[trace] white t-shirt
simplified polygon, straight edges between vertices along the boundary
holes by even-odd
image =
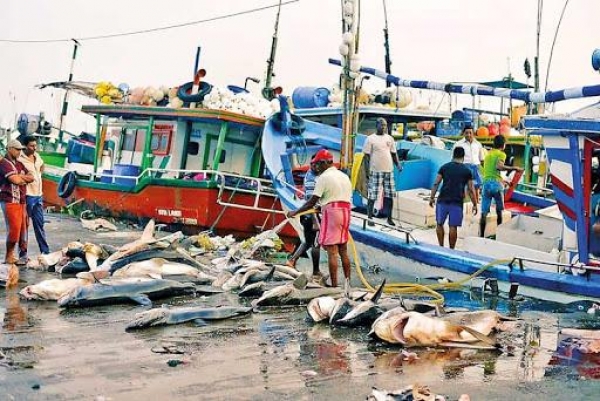
[[[33,176],[34,181],[26,185],[26,195],[31,196],[43,196],[42,185],[42,173],[41,171],[44,164],[43,160],[37,152],[34,152],[34,158],[35,162],[31,161],[23,152],[18,159]]]
[[[317,177],[316,183],[313,195],[320,197],[319,203],[323,206],[335,201],[351,202],[352,194],[352,187],[351,182],[348,176],[333,166],[330,167]]]
[[[376,133],[368,136],[363,147],[363,153],[364,153],[370,156],[370,172],[393,172],[393,164],[392,153],[397,153],[395,143],[393,138],[390,134],[377,135]]]
[[[483,147],[480,142],[475,139],[471,142],[469,142],[464,138],[454,144],[454,148],[458,147],[462,147],[465,151],[464,164],[470,164],[481,165],[483,158]]]

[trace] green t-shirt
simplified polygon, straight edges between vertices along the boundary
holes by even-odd
[[[502,150],[498,149],[491,149],[487,154],[484,160],[483,167],[483,180],[494,180],[502,183],[502,179],[500,173],[496,168],[498,160],[502,160],[504,162],[506,159],[506,154]]]

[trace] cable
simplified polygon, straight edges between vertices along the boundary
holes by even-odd
[[[149,33],[185,27],[230,18],[262,11],[282,5],[288,5],[299,1],[301,0],[289,0],[285,2],[267,6],[251,9],[229,14],[209,18],[205,19],[155,28],[150,28],[137,31],[100,35],[76,38],[79,41],[85,41],[98,40]],[[74,38],[69,38],[67,39],[28,40],[0,39],[0,42],[9,43],[21,43],[26,44],[43,43],[71,42]]]
[[[569,2],[569,0],[566,0],[561,13],[555,32],[553,40],[551,47],[550,52],[547,68],[545,83],[545,89],[543,90],[547,91],[548,85],[549,76],[553,53],[554,47],[555,46],[559,31],[565,12]]]

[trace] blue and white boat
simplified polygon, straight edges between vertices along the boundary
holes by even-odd
[[[500,227],[493,227],[495,213],[490,213],[489,224],[496,239],[480,238],[477,230],[479,215],[471,219],[466,206],[465,223],[460,232],[456,250],[438,246],[434,227],[434,212],[428,205],[429,190],[440,165],[449,160],[449,151],[403,141],[397,148],[408,148],[408,158],[401,173],[396,171],[397,194],[393,215],[398,227],[391,227],[381,224],[367,228],[364,214],[359,213],[364,200],[356,193],[351,231],[362,266],[376,264],[391,271],[399,271],[416,279],[433,276],[459,281],[485,267],[480,279],[496,279],[502,292],[519,287],[519,294],[569,303],[584,298],[600,300],[600,223],[594,227],[600,210],[600,186],[596,185],[600,147],[600,109],[597,105],[566,117],[529,117],[525,119],[526,128],[543,137],[548,154],[557,203],[541,203],[527,214],[508,215]],[[304,202],[295,183],[301,182],[297,174],[317,149],[324,147],[333,151],[335,160],[339,160],[342,131],[338,128],[293,116],[284,106],[282,112],[265,124],[262,141],[263,157],[283,206],[293,210]],[[511,90],[489,90],[483,87],[464,88],[457,86],[452,90],[483,95],[511,97],[533,102],[555,101],[575,97],[598,96],[600,86],[534,94]],[[397,257],[404,257],[421,263],[408,266],[398,266]],[[365,136],[355,135],[354,152],[360,153]],[[386,81],[408,86],[417,81],[405,81],[386,75]],[[426,87],[426,81],[418,81],[419,87]]]

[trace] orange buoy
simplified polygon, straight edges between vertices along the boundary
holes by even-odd
[[[480,126],[477,130],[476,132],[476,136],[479,137],[487,137],[489,136],[489,132],[488,128],[484,126]]]

